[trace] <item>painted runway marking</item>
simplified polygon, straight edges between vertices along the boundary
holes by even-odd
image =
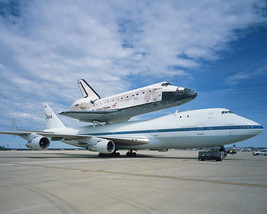
[[[125,172],[112,171],[102,170],[92,170],[84,169],[72,168],[53,166],[45,165],[33,164],[29,164],[10,162],[0,162],[2,164],[18,165],[23,166],[27,166],[38,167],[55,169],[68,170],[73,171],[90,172],[108,174],[124,175],[140,177],[154,178],[163,179],[179,180],[186,181],[193,181],[198,182],[213,183],[218,184],[235,185],[239,186],[256,187],[267,188],[267,185],[257,184],[240,183],[236,182],[232,182],[216,180],[207,180],[203,179],[187,178],[183,177],[167,176],[158,175],[144,174]]]

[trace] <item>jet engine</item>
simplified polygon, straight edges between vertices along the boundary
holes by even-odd
[[[32,139],[32,140],[27,143],[26,142],[26,147],[31,148],[35,150],[45,150],[49,147],[50,143],[49,139],[48,139],[45,137],[40,136],[36,136],[36,137]]]
[[[104,139],[96,138],[90,140],[96,140],[96,145],[95,143],[93,147],[92,147],[87,148],[91,151],[96,151],[103,154],[110,154],[114,152],[115,150],[115,145],[113,141]]]

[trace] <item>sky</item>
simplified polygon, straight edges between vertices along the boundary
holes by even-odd
[[[174,85],[193,89],[198,92],[198,97],[192,101],[179,107],[181,111],[206,108],[221,107],[229,109],[237,114],[255,121],[267,128],[267,3],[263,0],[205,0],[201,1],[193,0],[140,1],[132,0],[89,1],[85,0],[74,1],[70,0],[0,0],[0,130],[5,131],[12,130],[12,119],[16,119],[18,128],[37,130],[45,129],[45,120],[41,104],[46,101],[56,113],[68,110],[73,102],[82,97],[76,81],[83,78],[93,87],[101,97],[105,97],[163,81],[168,81]],[[25,148],[25,142],[23,138],[0,135],[0,146],[16,148]],[[237,144],[237,146],[267,146],[267,137],[265,129],[260,135]],[[177,107],[139,116],[133,119],[147,119],[174,113]],[[59,117],[65,125],[75,127],[86,124],[61,116]],[[52,147],[69,147],[59,142],[52,142]]]

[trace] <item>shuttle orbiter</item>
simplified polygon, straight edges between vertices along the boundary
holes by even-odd
[[[135,116],[184,104],[194,99],[198,94],[193,90],[186,88],[174,86],[167,82],[162,82],[112,96],[105,98],[101,98],[85,80],[82,79],[77,81],[84,98],[78,100],[71,106],[70,111],[61,112],[60,114],[66,116],[77,119],[84,122],[94,122],[94,121],[110,123],[119,122],[124,122]]]

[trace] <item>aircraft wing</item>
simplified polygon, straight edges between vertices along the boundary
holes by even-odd
[[[121,109],[107,109],[109,110],[105,110],[85,111],[67,111],[59,113],[60,114],[64,116],[70,117],[78,120],[84,122],[92,122],[96,121],[103,122],[121,122],[128,121],[131,117],[131,116],[124,114],[123,110]]]
[[[77,135],[63,134],[59,134],[51,132],[36,131],[26,130],[22,132],[20,131],[10,131],[0,132],[0,134],[11,135],[23,137],[25,137],[29,135],[34,133],[35,134],[46,137],[53,138],[60,138],[68,140],[75,140],[79,139],[90,138],[94,136],[82,135]]]
[[[149,139],[148,138],[143,136],[127,137],[112,136],[112,137],[99,136],[87,135],[76,135],[64,134],[46,133],[42,132],[40,133],[36,133],[39,135],[52,138],[61,138],[67,140],[75,140],[79,141],[79,139],[93,138],[94,137],[111,140],[116,144],[121,145],[139,145],[149,143]]]
[[[12,131],[0,132],[0,134],[12,135],[19,136],[23,138],[27,137],[28,136],[33,133],[37,134],[38,135],[50,138],[57,140],[63,140],[61,139],[68,140],[76,140],[78,141],[83,139],[96,137],[99,138],[111,140],[116,144],[119,145],[139,145],[149,143],[149,139],[148,138],[144,136],[126,137],[113,136],[111,137],[100,136],[86,135],[78,135],[64,134],[60,134],[51,132],[47,132],[39,131],[38,132],[27,130],[29,131],[24,132]]]
[[[25,136],[30,134],[33,132],[24,132],[10,131],[6,131],[4,132],[0,132],[0,134],[10,135],[19,136]]]

